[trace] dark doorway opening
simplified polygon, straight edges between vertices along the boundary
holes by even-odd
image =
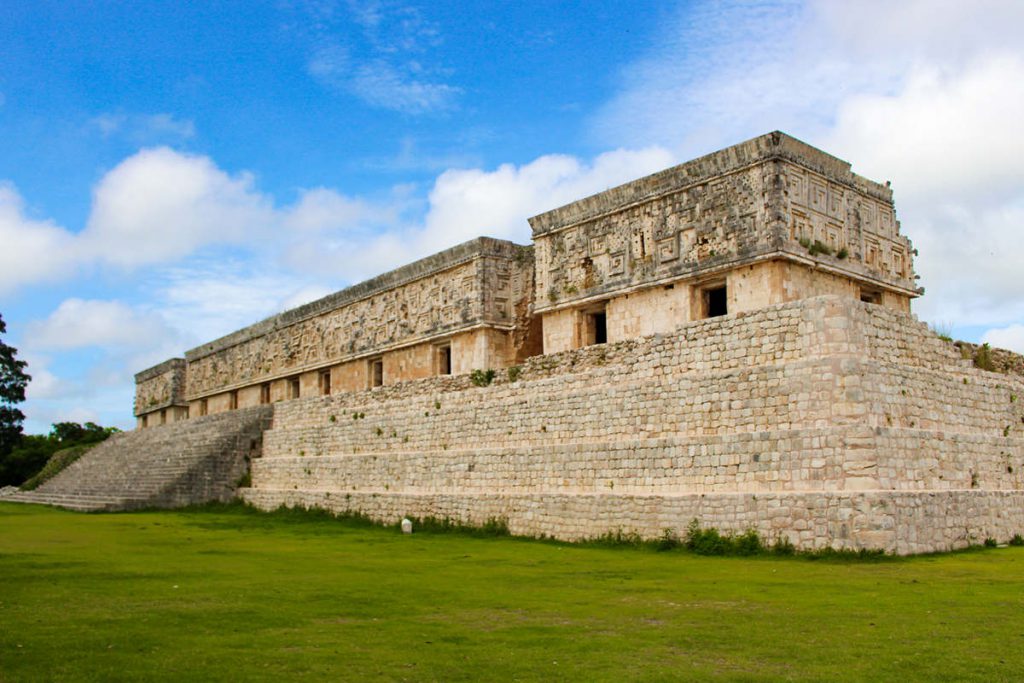
[[[705,290],[705,298],[706,318],[723,316],[728,314],[727,293],[727,286],[723,286],[711,288]]]
[[[438,375],[449,375],[452,373],[451,358],[451,349],[450,345],[447,345],[438,347],[438,354],[437,358],[438,366]]]
[[[603,344],[607,343],[607,317],[604,311],[592,314],[594,335],[593,342],[595,344]]]

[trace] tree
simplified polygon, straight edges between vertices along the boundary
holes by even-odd
[[[77,450],[76,457],[92,446],[104,440],[120,430],[113,427],[104,427],[88,421],[85,425],[72,422],[60,422],[52,425],[51,432],[47,435],[22,435],[19,442],[9,453],[0,456],[0,486],[27,484],[31,479],[36,478],[36,484],[41,483],[37,477],[44,468],[48,468],[47,476],[53,476],[64,466],[73,462],[73,458],[62,457],[58,469],[48,464],[51,458],[62,453],[67,456],[70,450]]]
[[[5,344],[0,338],[0,458],[4,457],[17,445],[21,438],[24,414],[15,406],[25,400],[25,389],[31,378],[24,370],[28,363],[16,359],[17,349]],[[6,332],[6,326],[0,314],[0,336]]]

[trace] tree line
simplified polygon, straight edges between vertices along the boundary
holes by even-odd
[[[25,390],[32,377],[26,372],[27,362],[17,359],[17,349],[5,343],[0,336],[0,486],[20,485],[37,475],[56,452],[69,448],[89,446],[104,440],[118,429],[92,423],[60,422],[53,424],[50,433],[46,435],[23,435],[23,423],[25,416],[17,406],[25,400]],[[6,326],[0,314],[0,335],[6,334]]]

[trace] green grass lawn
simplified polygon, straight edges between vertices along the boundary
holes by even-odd
[[[32,506],[0,504],[0,681],[41,680],[588,680],[1021,680],[1024,676],[1024,548],[994,549],[928,557],[874,561],[814,561],[797,558],[712,558],[687,553],[571,545],[504,538],[477,538],[455,534],[401,534],[392,530],[298,515],[257,513],[240,507],[185,511],[86,515]]]

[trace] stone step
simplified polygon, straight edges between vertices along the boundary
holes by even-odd
[[[260,455],[262,431],[269,423],[274,407],[263,406],[115,435],[92,449],[34,492],[21,492],[2,498],[10,501],[42,503],[83,510],[128,509],[151,506],[162,507],[204,502],[208,500],[229,498],[238,479],[247,469],[247,459]]]

